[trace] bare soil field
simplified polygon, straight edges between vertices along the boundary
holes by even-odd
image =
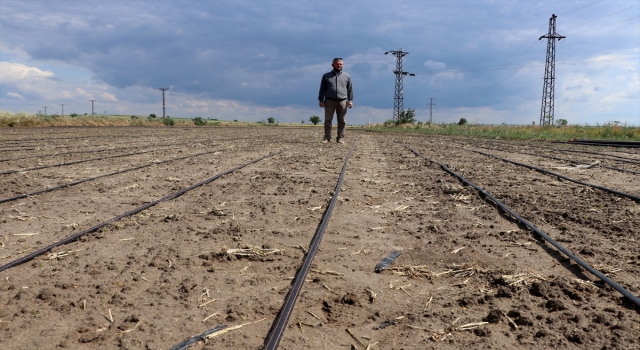
[[[640,197],[640,150],[529,142],[379,133],[348,130],[346,144],[320,144],[322,128],[101,128],[0,129],[0,266],[53,243],[245,163],[273,155],[117,221],[22,264],[0,271],[0,344],[5,349],[165,349],[222,324],[229,332],[196,342],[190,349],[261,349],[331,199],[347,155],[355,142],[336,206],[281,341],[280,349],[640,349],[640,318],[639,307],[572,261],[478,192],[403,146],[408,145],[424,156],[443,163],[487,191],[592,266],[637,296],[640,291],[640,203],[632,199],[578,184],[473,152],[479,151],[552,171],[575,179]],[[401,253],[385,270],[375,273],[375,265],[395,250]],[[37,194],[30,193],[63,185],[69,186]]]

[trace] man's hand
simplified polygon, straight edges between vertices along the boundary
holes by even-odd
[[[319,104],[320,107],[323,108],[325,107],[325,102],[324,101],[320,101]]]
[[[353,108],[353,103],[354,102],[350,101],[348,103],[348,108]]]

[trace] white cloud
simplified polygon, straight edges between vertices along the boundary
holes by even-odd
[[[446,63],[430,60],[424,62],[423,66],[428,69],[433,70],[441,70],[446,68]]]
[[[115,95],[107,92],[103,92],[105,93],[101,94],[101,98],[105,101],[112,102],[116,102],[118,101]]]
[[[20,100],[23,100],[24,98],[23,96],[15,92],[9,92],[6,94],[12,97],[16,98]]]
[[[54,76],[53,72],[48,71],[44,71],[36,67],[31,67],[21,64],[2,61],[0,64],[0,79],[3,84],[18,84],[26,82],[32,82],[38,80],[43,80]]]
[[[453,70],[452,71],[448,71],[436,74],[430,81],[430,85],[438,85],[447,84],[454,81],[462,79],[464,75],[462,72],[458,72]]]

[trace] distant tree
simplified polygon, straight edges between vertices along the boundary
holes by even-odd
[[[304,120],[301,120],[301,124],[304,124]]]
[[[409,108],[405,111],[401,111],[395,123],[396,125],[407,124],[407,123],[411,124],[415,123],[415,110],[410,108]]]
[[[134,115],[133,114],[130,118],[133,120],[134,119],[138,119],[138,117]]]
[[[556,125],[559,126],[566,126],[568,123],[569,122],[565,119],[559,119],[555,121]]]
[[[78,116],[80,116],[76,113],[72,113],[71,112],[70,117],[74,118]]]
[[[158,117],[153,113],[149,115],[149,118],[152,119]]]
[[[460,118],[459,123],[458,121],[458,125],[462,126],[463,125],[467,124],[467,120],[464,118]]]
[[[197,117],[193,119],[193,123],[197,126],[203,126],[207,124],[207,121],[200,117]]]
[[[313,123],[315,125],[317,125],[321,120],[322,119],[318,116],[311,116],[309,119],[309,121]]]
[[[234,119],[234,122],[238,122],[238,120],[236,119]]]
[[[275,119],[272,117],[270,117],[267,119],[268,123],[275,123]]]

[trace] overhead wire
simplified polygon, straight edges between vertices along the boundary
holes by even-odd
[[[591,6],[604,1],[605,0],[602,0],[595,2],[591,4],[587,5],[571,11],[560,14],[557,16],[560,16],[568,14]]]
[[[573,34],[569,34],[568,36],[574,36],[592,31],[593,31],[611,26],[621,23],[633,20],[639,18],[640,18],[640,16],[635,16],[637,17],[630,18],[622,21],[616,22],[611,24],[596,28]]]
[[[446,72],[465,72],[484,71],[494,69],[500,66],[480,66],[478,67],[460,68],[444,69],[434,70],[416,71],[415,74],[420,75],[436,74]],[[588,58],[577,58],[565,60],[556,61],[556,65],[569,64],[573,62],[587,61],[593,58],[590,57]],[[612,61],[623,60],[628,58],[632,56],[634,57],[639,54],[618,54],[620,55],[613,55],[618,58],[607,59],[607,61]],[[510,65],[505,66],[506,69],[515,69],[527,67],[530,67],[530,63],[534,62],[529,62],[528,64],[524,64]]]
[[[562,32],[567,31],[574,28],[590,23],[594,22],[601,19],[611,16],[618,13],[623,12],[630,9],[640,6],[640,4],[612,13],[590,21],[568,28],[564,28],[560,31]]]
[[[594,22],[599,20],[628,10],[636,7],[640,6],[640,5],[636,5],[624,9],[601,17],[566,29],[564,30],[569,30],[586,24]],[[540,53],[531,60],[525,64],[521,66],[521,68],[511,74],[496,84],[484,91],[488,91],[494,88],[514,75],[522,69],[528,66],[540,56]],[[617,24],[632,20],[640,17],[640,15],[632,18],[614,23],[604,26],[573,34],[569,34],[569,36],[573,36],[584,33],[596,30]],[[514,62],[517,58],[521,56],[529,50],[535,44],[531,44],[526,50],[521,53],[515,58],[508,63]],[[564,15],[590,6],[598,3],[603,1],[599,1],[572,11],[567,12],[561,15]],[[501,65],[497,67],[503,67],[495,70],[496,74],[500,73],[510,65],[505,66]],[[479,84],[475,84],[477,85],[466,94],[468,94],[476,90],[479,86]],[[488,76],[482,79],[483,80],[490,78],[493,75],[489,74]],[[524,45],[523,43],[514,53],[521,49]],[[530,38],[524,43],[526,44],[532,38]],[[534,36],[541,30],[539,29]],[[509,57],[513,56],[512,53]]]

